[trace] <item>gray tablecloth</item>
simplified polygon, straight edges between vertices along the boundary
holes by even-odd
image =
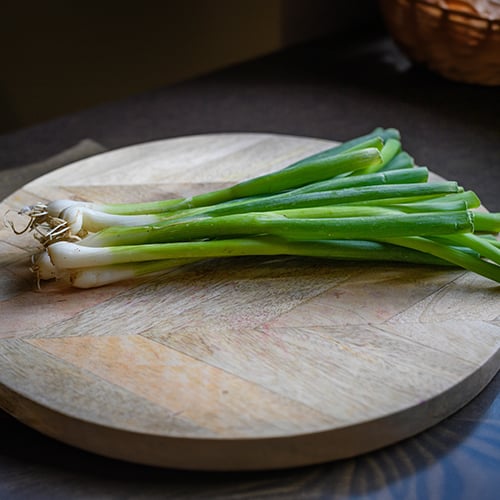
[[[75,145],[48,158],[30,164],[14,167],[4,169],[0,171],[0,199],[4,199],[13,192],[20,188],[28,182],[45,174],[55,169],[69,164],[73,162],[102,152],[107,149],[92,139],[83,139]]]

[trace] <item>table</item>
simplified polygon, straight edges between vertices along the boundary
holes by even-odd
[[[321,40],[290,49],[192,80],[79,112],[0,137],[0,186],[2,197],[34,176],[79,156],[151,140],[192,134],[222,132],[270,132],[343,140],[368,131],[377,126],[394,126],[401,130],[406,148],[423,165],[476,191],[488,208],[499,212],[500,93],[497,88],[478,87],[449,82],[411,65],[384,35],[376,34],[355,41]],[[63,445],[31,430],[4,413],[0,413],[0,498],[9,498],[191,498],[358,498],[377,499],[396,498],[495,499],[500,480],[500,378],[498,374],[483,392],[466,407],[437,426],[404,442],[357,458],[291,470],[244,473],[201,473],[155,469],[106,459]]]

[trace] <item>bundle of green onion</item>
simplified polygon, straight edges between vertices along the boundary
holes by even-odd
[[[203,259],[250,255],[287,255],[349,260],[387,261],[458,266],[500,282],[500,245],[494,234],[500,231],[500,215],[477,210],[481,203],[476,195],[449,181],[430,182],[428,168],[416,166],[412,157],[402,149],[398,130],[379,128],[370,133],[304,159],[276,172],[246,180],[231,187],[191,197],[144,203],[107,205],[65,200],[27,207],[21,211],[31,217],[30,229],[34,229],[44,248],[34,261],[33,268],[40,279],[63,278],[76,287],[89,288],[164,270]]]

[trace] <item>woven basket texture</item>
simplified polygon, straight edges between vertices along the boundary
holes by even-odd
[[[449,79],[462,82],[486,85],[500,85],[500,0],[379,0],[382,13],[389,31],[395,41],[412,60],[423,65]]]

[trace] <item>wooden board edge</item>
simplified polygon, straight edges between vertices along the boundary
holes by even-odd
[[[484,365],[448,390],[418,405],[388,416],[347,427],[301,435],[247,439],[188,438],[173,436],[162,436],[122,430],[83,420],[62,413],[33,401],[0,384],[0,407],[19,421],[43,434],[74,447],[109,458],[144,465],[184,470],[211,471],[247,471],[272,470],[312,465],[350,458],[392,445],[427,430],[458,411],[478,395],[499,372],[500,354],[499,349]]]

